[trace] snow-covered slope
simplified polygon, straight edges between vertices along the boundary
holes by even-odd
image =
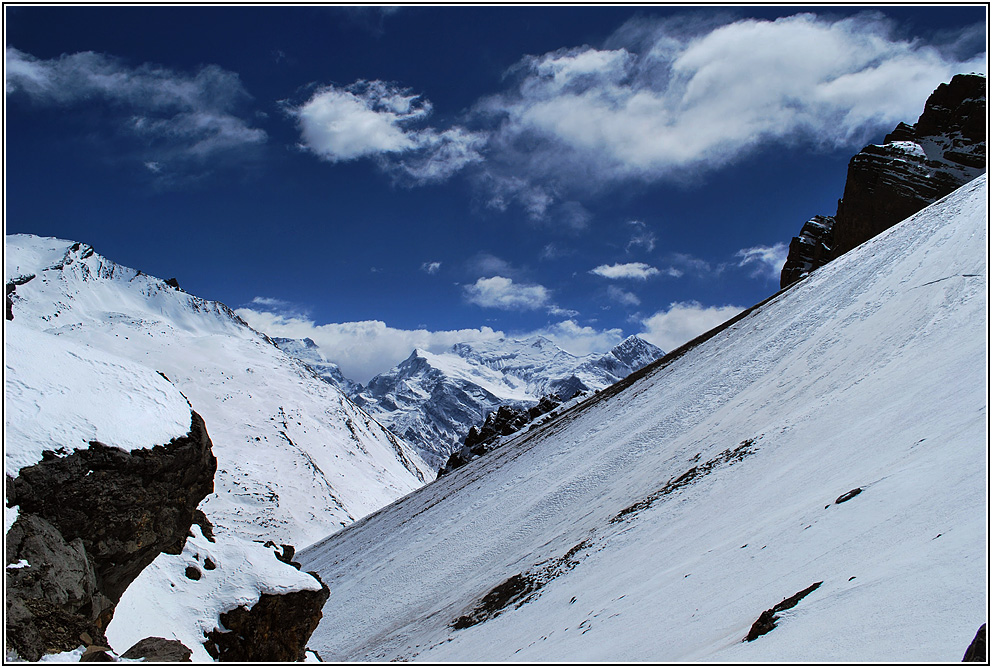
[[[297,339],[278,337],[272,337],[272,341],[282,350],[291,356],[305,363],[316,372],[320,378],[341,390],[347,396],[352,396],[364,389],[360,384],[350,380],[343,375],[338,365],[328,360],[321,351],[318,345],[311,338]]]
[[[14,234],[6,237],[6,280],[16,285],[12,298],[13,321],[5,328],[5,354],[14,356],[10,364],[30,366],[27,354],[36,353],[33,363],[46,364],[47,347],[94,372],[90,392],[120,380],[120,392],[149,381],[130,401],[131,408],[148,408],[162,384],[174,386],[186,413],[180,434],[189,430],[189,404],[204,418],[218,463],[213,492],[200,506],[213,524],[218,543],[212,551],[228,557],[211,575],[214,585],[230,584],[237,574],[254,573],[254,597],[265,590],[277,569],[294,570],[272,558],[258,562],[254,540],[299,545],[314,541],[420,486],[434,475],[412,449],[377,423],[307,366],[285,354],[263,335],[251,329],[226,306],[194,297],[157,279],[103,258],[86,245],[57,239]],[[152,635],[177,636],[195,652],[194,659],[208,659],[198,641],[198,629],[214,615],[218,600],[232,607],[246,601],[222,601],[216,592],[242,592],[245,586],[208,586],[206,577],[195,584],[178,606],[188,612],[180,620],[170,616],[168,606],[151,605],[157,591],[178,591],[173,585],[184,578],[175,556],[163,555],[126,591],[107,636],[116,647],[128,648],[131,642]],[[34,418],[30,395],[6,404],[5,425],[29,424]],[[35,388],[42,414],[57,419],[50,394],[59,387]],[[157,431],[149,430],[145,448],[162,439]],[[145,370],[127,382],[121,378],[138,365]],[[128,429],[143,428],[138,417],[128,417]],[[89,400],[79,400],[74,407],[83,412]],[[119,402],[118,410],[130,408],[128,401]]]
[[[694,347],[678,351],[620,388],[605,392],[302,552],[301,561],[329,584],[331,595],[310,645],[326,660],[526,661],[958,661],[987,615],[987,183],[984,176],[835,261]],[[752,642],[742,642],[760,613],[817,583],[823,583],[779,616],[778,626]]]
[[[417,447],[423,458],[436,469],[442,466],[450,453],[458,448],[471,427],[482,423],[488,414],[502,405],[523,408],[533,406],[544,396],[555,394],[566,400],[578,393],[604,388],[663,355],[662,350],[632,335],[608,353],[579,357],[561,349],[546,337],[536,337],[520,340],[506,339],[477,343],[459,343],[443,354],[414,350],[410,357],[388,372],[375,377],[353,399],[392,431]]]

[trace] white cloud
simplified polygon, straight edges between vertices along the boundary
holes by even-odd
[[[640,304],[640,300],[635,294],[621,289],[615,286],[611,285],[607,289],[607,294],[610,299],[622,305],[629,306],[636,306]]]
[[[551,294],[544,286],[521,284],[515,283],[512,279],[501,276],[494,276],[489,278],[480,278],[473,284],[464,287],[466,299],[471,303],[488,308],[498,308],[508,310],[531,310],[547,306]]]
[[[271,336],[314,339],[328,359],[338,364],[344,376],[365,384],[374,376],[386,371],[408,357],[414,348],[440,353],[456,343],[491,340],[506,336],[503,332],[489,328],[430,331],[425,329],[407,330],[390,327],[381,321],[367,321],[344,323],[317,324],[307,317],[285,315],[266,309],[240,308],[236,312],[254,328]]]
[[[739,250],[735,255],[741,259],[738,266],[743,267],[750,267],[752,271],[752,277],[763,277],[770,280],[778,281],[784,264],[788,256],[788,247],[785,243],[779,242],[772,246],[757,246]]]
[[[656,345],[666,352],[670,352],[685,343],[743,311],[743,307],[729,305],[704,307],[698,301],[671,303],[668,310],[660,311],[642,321],[644,329],[638,336]]]
[[[773,20],[748,19],[702,28],[683,20],[640,22],[636,31],[624,26],[608,40],[609,48],[580,47],[526,57],[510,71],[512,87],[478,102],[473,113],[497,124],[489,140],[485,175],[478,183],[492,188],[503,207],[515,200],[531,213],[534,207],[523,200],[537,190],[553,200],[541,203],[545,211],[557,200],[629,180],[679,180],[735,162],[760,146],[804,141],[814,146],[860,148],[871,133],[892,128],[899,121],[913,121],[921,111],[924,101],[937,85],[960,71],[985,71],[985,52],[959,56],[955,51],[901,38],[892,24],[871,13],[837,20],[806,13]]]
[[[444,181],[467,166],[482,160],[480,152],[484,144],[484,136],[456,126],[440,131],[430,127],[417,129],[416,125],[430,115],[433,107],[430,101],[408,89],[378,80],[360,80],[348,86],[339,87],[331,85],[318,88],[307,101],[298,106],[287,105],[286,111],[296,119],[301,135],[300,146],[331,163],[376,157],[384,170],[418,184]]]
[[[431,113],[431,103],[405,90],[380,81],[359,81],[344,88],[329,86],[318,88],[308,101],[289,111],[297,119],[301,133],[301,144],[316,155],[331,162],[346,161],[382,153],[407,151],[416,148],[416,143],[403,126],[407,122],[423,119]]]
[[[440,269],[442,263],[438,261],[431,262],[426,262],[421,265],[421,269],[425,272],[431,275],[437,274]]]
[[[150,64],[133,67],[112,56],[90,52],[65,54],[58,58],[43,60],[12,47],[6,47],[6,91],[8,95],[25,95],[36,104],[67,107],[103,103],[109,105],[109,114],[116,119],[116,131],[140,138],[154,148],[154,159],[142,158],[141,162],[153,173],[163,172],[164,162],[180,160],[204,160],[221,152],[260,144],[268,140],[265,131],[251,126],[238,112],[251,98],[245,90],[237,74],[213,65],[203,66],[193,75]]]
[[[659,273],[658,269],[641,262],[635,262],[631,263],[620,263],[612,265],[599,265],[589,272],[610,279],[632,279],[645,280],[649,277]]]
[[[553,341],[561,348],[573,354],[581,356],[593,353],[605,353],[625,338],[621,329],[598,330],[589,326],[580,326],[573,320],[569,319],[554,324],[542,329],[525,334],[519,335],[519,339],[535,335],[545,336]]]

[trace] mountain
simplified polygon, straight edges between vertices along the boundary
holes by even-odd
[[[291,356],[305,363],[316,372],[321,379],[336,387],[348,396],[357,394],[364,389],[360,384],[350,380],[343,375],[338,365],[328,360],[320,350],[319,346],[311,338],[296,339],[280,337],[272,337],[272,341],[282,350]]]
[[[816,216],[804,225],[799,236],[793,238],[781,277],[781,287],[785,286],[841,255],[984,173],[986,160],[986,76],[974,74],[953,76],[951,83],[941,84],[928,99],[923,112],[914,126],[902,122],[885,139],[883,144],[867,146],[850,161],[844,193],[835,216]]]
[[[326,661],[444,661],[889,662],[958,662],[987,616],[987,452],[987,179],[983,176],[705,335],[545,423],[299,553],[301,564],[318,572],[333,593],[309,645]]]
[[[636,337],[630,337],[606,354],[580,357],[564,351],[547,338],[539,336],[521,340],[503,339],[478,343],[461,343],[440,354],[415,349],[410,357],[389,371],[372,379],[366,388],[353,397],[356,403],[396,434],[415,446],[425,461],[436,470],[443,466],[451,452],[457,449],[472,426],[481,425],[488,414],[503,405],[518,408],[527,408],[537,404],[543,396],[554,394],[565,400],[577,394],[604,388],[661,356],[663,352],[651,344]]]
[[[109,375],[115,368],[141,367],[145,372],[123,387],[132,387],[141,378],[154,377],[176,389],[186,412],[184,431],[189,428],[190,405],[204,420],[217,459],[212,491],[198,507],[206,516],[179,554],[161,554],[125,591],[106,636],[116,648],[123,649],[148,636],[176,637],[193,650],[193,660],[210,660],[202,644],[203,634],[221,625],[217,615],[264,595],[320,587],[311,577],[303,587],[299,572],[276,559],[269,545],[302,545],[314,541],[422,485],[434,475],[411,448],[368,416],[309,367],[283,352],[265,336],[253,330],[225,305],[190,295],[169,282],[114,263],[83,243],[24,235],[6,236],[6,280],[9,318],[5,332],[6,358],[5,396],[18,390],[12,367],[44,364],[44,356],[15,354],[32,341],[48,341],[55,352],[65,345],[71,358],[87,360],[89,391],[102,393],[126,372]],[[144,425],[139,391],[130,402],[118,400],[121,391],[107,391],[103,402],[113,402],[124,424],[105,432],[99,427],[100,399],[67,401],[65,394],[38,391],[32,400],[8,404],[5,419],[8,431],[22,429],[37,442],[31,456],[15,463],[19,467],[60,438],[66,453],[90,440],[104,440],[110,447],[138,442],[149,448],[165,437]],[[215,566],[208,575],[203,569],[207,555]],[[203,578],[191,579],[188,568],[196,568]],[[119,435],[139,431],[128,442]]]

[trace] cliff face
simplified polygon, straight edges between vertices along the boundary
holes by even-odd
[[[986,77],[982,75],[955,75],[950,83],[940,85],[928,99],[923,113],[915,125],[901,124],[886,137],[883,144],[867,146],[850,161],[844,193],[834,217],[819,216],[807,222],[799,236],[794,238],[781,277],[781,288],[786,286],[950,193],[985,172]]]
[[[92,440],[88,448],[60,458],[48,451],[40,463],[24,468],[7,482],[7,505],[18,507],[18,516],[7,535],[6,641],[22,658],[36,662],[44,653],[73,650],[82,644],[107,646],[103,633],[124,590],[160,552],[178,553],[185,542],[197,504],[212,491],[216,460],[202,419],[193,411],[190,433],[167,444],[128,452]]]

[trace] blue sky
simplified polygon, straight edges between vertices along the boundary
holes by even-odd
[[[576,354],[605,350],[628,334],[641,334],[667,350],[774,292],[787,244],[808,217],[835,212],[850,157],[867,143],[878,142],[900,121],[915,122],[930,91],[959,71],[985,71],[985,6],[945,7],[415,7],[7,7],[6,11],[6,229],[89,242],[104,256],[163,278],[176,277],[188,292],[225,302],[269,335],[312,336],[346,374],[362,382],[406,357],[414,346],[438,351],[458,341],[543,333]]]

